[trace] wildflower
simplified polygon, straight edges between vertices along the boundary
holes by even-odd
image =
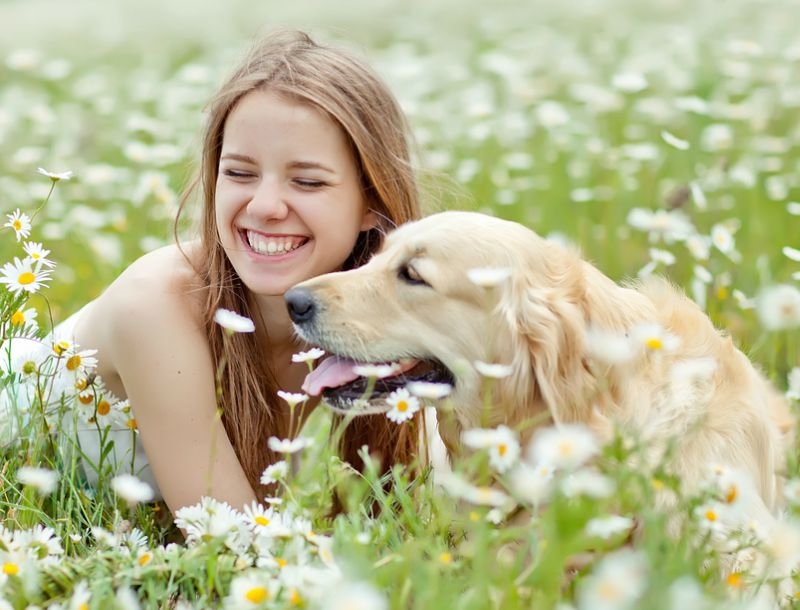
[[[186,539],[188,544],[195,544],[199,542],[215,539],[222,540],[227,547],[237,553],[242,553],[250,544],[252,536],[242,514],[235,510],[227,503],[218,501],[212,498],[203,497],[198,504],[178,509],[175,514],[175,525],[186,532]]]
[[[119,538],[113,533],[99,526],[93,526],[91,529],[91,533],[98,545],[107,548],[116,548],[119,544]]]
[[[690,146],[689,142],[681,139],[666,130],[662,130],[660,135],[663,140],[669,145],[679,150],[688,150]]]
[[[618,609],[631,607],[644,592],[647,586],[646,577],[646,558],[641,552],[625,549],[608,554],[600,560],[593,572],[581,582],[577,595],[577,610],[595,610]]]
[[[390,363],[388,364],[359,364],[354,366],[353,369],[356,374],[364,377],[380,379],[395,375],[401,371],[402,367],[399,363]]]
[[[717,503],[708,503],[698,506],[694,511],[694,516],[698,521],[701,531],[710,532],[720,532],[726,528],[723,518],[725,513],[724,508]]]
[[[42,265],[51,268],[55,266],[55,263],[47,258],[51,251],[44,249],[41,243],[27,241],[24,244],[23,248],[29,258],[39,265]]]
[[[66,371],[77,378],[85,378],[97,367],[97,359],[93,356],[97,353],[96,349],[81,350],[77,351],[73,348],[64,354],[65,359],[64,364]]]
[[[800,291],[794,286],[786,284],[780,284],[764,288],[756,299],[756,311],[763,327],[769,330],[780,330],[794,328],[800,325]]]
[[[8,221],[4,226],[12,228],[15,232],[17,241],[19,241],[23,238],[27,238],[30,234],[32,226],[30,218],[27,214],[23,213],[17,208],[13,213],[7,215]]]
[[[411,394],[420,398],[435,400],[443,398],[447,396],[451,393],[453,388],[450,384],[420,381],[412,381],[407,383],[405,387]]]
[[[571,498],[583,496],[598,499],[608,498],[615,492],[615,484],[613,480],[599,472],[589,469],[583,469],[575,472],[566,477],[561,483],[561,492],[567,497]]]
[[[223,607],[227,610],[243,610],[253,608],[262,608],[273,599],[278,589],[278,583],[264,573],[251,572],[247,574],[235,577],[231,582],[229,594],[224,600]]]
[[[370,584],[363,582],[337,583],[319,606],[320,610],[388,610],[389,605],[384,595]]]
[[[38,173],[49,178],[54,182],[57,182],[61,180],[70,180],[73,175],[73,171],[55,172],[51,172],[41,167],[37,168]]]
[[[268,439],[268,448],[277,453],[290,454],[296,453],[311,445],[312,443],[311,439],[299,437],[292,439],[281,439],[273,436]]]
[[[315,347],[307,351],[302,351],[292,355],[291,359],[293,363],[298,363],[303,362],[310,365],[310,363],[317,360],[325,354],[325,351],[319,348]]]
[[[616,515],[610,515],[612,516],[593,518],[587,523],[585,529],[587,535],[593,537],[598,537],[606,540],[618,535],[629,532],[633,528],[634,522],[632,518]]]
[[[782,252],[785,256],[791,260],[796,262],[800,262],[800,249],[793,248],[786,246],[782,248]]]
[[[648,352],[658,352],[662,351],[669,352],[677,348],[680,342],[678,337],[668,332],[658,324],[651,323],[641,324],[633,328],[630,333],[634,346],[639,349],[643,348]]]
[[[301,393],[293,393],[281,390],[277,391],[277,395],[288,403],[289,407],[292,408],[296,407],[298,404],[306,402],[309,398],[308,394]]]
[[[255,331],[255,326],[252,320],[235,312],[222,308],[218,308],[214,315],[214,321],[230,333],[249,333]]]
[[[26,552],[28,556],[37,560],[51,563],[64,554],[60,539],[52,528],[38,524],[33,527],[28,529],[19,530],[15,533],[14,540],[14,545],[18,550]]]
[[[52,470],[44,468],[27,466],[23,466],[18,469],[16,475],[18,481],[25,485],[33,488],[43,495],[49,495],[57,488],[59,477],[58,473]]]
[[[413,418],[414,414],[419,411],[420,407],[419,401],[416,397],[411,395],[407,389],[400,388],[390,393],[386,400],[392,408],[386,413],[386,417],[395,423],[400,424]]]
[[[476,370],[483,376],[487,378],[499,379],[507,377],[511,375],[513,371],[513,365],[493,364],[480,361],[475,361],[474,364]]]
[[[287,462],[282,460],[266,467],[262,474],[260,481],[261,485],[267,485],[284,480],[288,472],[288,466]]]
[[[127,502],[133,504],[151,501],[154,496],[154,492],[151,486],[134,475],[128,474],[123,474],[114,477],[111,482],[111,486],[117,495]]]
[[[800,367],[794,367],[788,374],[787,378],[788,386],[786,394],[786,398],[793,400],[800,400]]]
[[[544,428],[538,431],[528,449],[528,454],[533,464],[545,464],[558,469],[573,470],[579,467],[599,452],[599,446],[592,432],[585,426],[578,424],[566,424],[561,426]]]
[[[625,93],[636,93],[648,88],[648,83],[644,75],[638,72],[629,71],[627,72],[621,72],[613,75],[611,83],[614,88]]]
[[[470,282],[480,287],[487,288],[497,286],[501,284],[511,277],[512,271],[510,268],[498,268],[486,267],[484,268],[475,268],[467,270],[467,276]]]
[[[735,252],[735,243],[733,234],[724,224],[715,224],[711,230],[711,243],[722,253],[730,256],[731,254]]]
[[[473,429],[463,432],[462,440],[466,446],[475,449],[489,449],[489,463],[495,470],[502,473],[508,470],[518,459],[520,452],[520,447],[517,434],[506,426],[502,425],[495,429]]]
[[[710,238],[697,234],[693,234],[688,236],[684,243],[692,257],[696,260],[707,260],[710,255]]]
[[[282,520],[280,514],[276,512],[274,508],[253,502],[251,505],[245,505],[243,513],[245,524],[254,531],[262,530],[269,528],[274,530],[276,525],[282,524]]]
[[[552,493],[555,469],[549,465],[541,464],[534,467],[524,463],[518,463],[509,474],[509,489],[514,496],[524,502],[536,506],[549,499]]]
[[[137,594],[128,586],[122,586],[115,591],[115,599],[117,606],[121,610],[140,610],[141,606],[139,602]]]
[[[30,308],[26,309],[21,309],[16,311],[11,315],[10,322],[12,326],[23,327],[27,325],[32,325],[34,330],[38,328],[36,318],[38,313],[35,308]]]
[[[650,241],[654,242],[660,240],[670,243],[674,241],[683,241],[696,232],[694,227],[688,217],[681,210],[659,210],[653,211],[641,208],[632,208],[627,217],[627,223],[635,229],[648,232]]]
[[[633,359],[636,354],[632,343],[627,335],[623,333],[615,333],[593,328],[588,328],[586,336],[586,347],[589,355],[594,359],[605,364],[612,365],[625,363]]]
[[[36,268],[32,265],[32,260],[27,257],[22,260],[15,257],[13,263],[6,263],[0,270],[0,283],[7,284],[9,290],[15,294],[25,291],[29,293],[34,293],[44,286],[44,283],[50,279],[50,271]]]
[[[452,496],[480,506],[489,506],[498,507],[507,506],[511,501],[508,495],[498,489],[487,486],[476,486],[467,481],[459,475],[451,472],[442,472],[436,477],[436,482],[442,486],[446,492]]]

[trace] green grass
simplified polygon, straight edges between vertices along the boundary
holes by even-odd
[[[800,53],[790,0],[713,2],[507,2],[389,2],[378,4],[312,2],[283,7],[241,1],[205,8],[182,2],[96,6],[90,2],[0,2],[0,145],[0,208],[35,214],[32,240],[44,242],[58,266],[46,290],[30,299],[45,330],[95,296],[137,255],[169,241],[176,200],[198,156],[203,103],[257,31],[292,24],[360,49],[398,93],[415,130],[428,211],[449,207],[476,209],[525,223],[544,235],[557,233],[576,244],[602,271],[617,280],[633,277],[649,262],[651,246],[671,251],[677,261],[660,271],[691,292],[697,263],[712,277],[704,290],[708,312],[784,391],[789,370],[800,365],[799,329],[767,331],[734,294],[752,298],[772,282],[798,285],[800,264],[782,253],[784,247],[800,248],[800,130],[797,123],[800,89],[795,80]],[[616,490],[611,496],[588,500],[556,493],[545,510],[509,523],[493,524],[490,509],[451,497],[424,477],[412,482],[398,469],[387,488],[373,471],[360,475],[340,463],[326,444],[327,414],[319,410],[308,431],[318,442],[304,454],[300,471],[287,482],[281,511],[300,529],[273,542],[272,554],[308,568],[292,586],[275,564],[251,568],[253,556],[225,547],[226,534],[186,544],[161,505],[128,506],[115,495],[106,476],[96,490],[85,486],[74,462],[49,445],[48,437],[28,427],[23,444],[7,445],[0,470],[0,513],[8,530],[25,531],[40,523],[52,529],[64,553],[20,563],[7,534],[0,535],[0,565],[21,565],[0,574],[0,594],[14,607],[132,607],[114,596],[130,587],[144,607],[235,606],[227,597],[233,580],[251,572],[276,587],[271,607],[291,606],[301,596],[313,607],[335,607],[335,591],[369,597],[346,583],[366,583],[393,608],[481,608],[630,607],[643,608],[702,607],[691,595],[703,596],[709,607],[747,607],[755,590],[721,578],[720,557],[693,512],[715,494],[679,498],[676,510],[686,517],[678,538],[665,535],[667,516],[654,507],[654,487],[678,487],[667,475],[627,467],[625,458],[635,447],[620,441],[606,448],[597,464]],[[586,536],[585,524],[608,513],[636,517],[643,525],[635,556],[642,573],[620,571],[619,584],[644,583],[637,602],[605,605],[581,596],[603,570],[602,557],[629,550],[619,536],[604,541]],[[733,228],[738,259],[711,248],[708,260],[696,261],[683,242],[654,243],[626,222],[631,208],[659,210],[677,205],[706,238],[718,222]],[[63,472],[57,490],[45,498],[17,482],[16,471],[28,463]],[[584,550],[596,551],[592,564],[564,578],[566,557]],[[488,472],[484,455],[458,468],[475,483]],[[35,170],[74,171],[73,180],[59,182],[44,207],[51,182]],[[0,262],[22,254],[10,230],[3,229]],[[624,90],[615,75],[639,73],[648,83],[640,91]],[[348,510],[332,520],[329,503],[336,488]],[[91,528],[100,526],[115,536],[110,546],[99,543]],[[121,537],[134,528],[147,536],[144,548]],[[706,201],[676,194],[692,183]],[[3,330],[16,306],[2,298]],[[320,538],[305,536],[297,520],[303,516]],[[668,144],[669,134],[689,143],[686,150]],[[789,463],[789,478],[798,477],[797,455]],[[712,138],[723,125],[731,138]],[[326,563],[329,543],[336,567]]]

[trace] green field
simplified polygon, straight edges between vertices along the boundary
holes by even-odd
[[[198,157],[203,104],[257,34],[281,26],[303,27],[321,40],[350,46],[366,57],[389,83],[407,112],[414,131],[427,211],[467,207],[521,222],[543,234],[572,242],[607,275],[622,281],[650,268],[675,280],[786,392],[790,370],[800,365],[800,304],[782,322],[763,318],[758,295],[775,283],[800,288],[800,4],[795,0],[623,0],[513,1],[243,2],[203,4],[179,0],[109,3],[0,0],[0,210],[34,215],[31,239],[45,244],[57,266],[46,289],[30,298],[44,330],[98,294],[132,259],[170,240],[177,201]],[[387,493],[373,475],[357,476],[341,465],[324,444],[326,415],[314,419],[316,440],[277,509],[292,534],[276,538],[268,561],[255,568],[257,552],[244,533],[207,532],[185,543],[153,507],[128,507],[103,483],[94,497],[67,471],[55,493],[44,498],[16,481],[16,470],[48,456],[45,440],[4,450],[0,503],[7,530],[0,527],[0,609],[145,607],[494,608],[773,608],[755,575],[723,572],[702,519],[690,519],[714,494],[680,499],[689,522],[678,541],[665,536],[666,516],[652,508],[653,484],[678,485],[620,464],[633,447],[623,441],[605,450],[600,468],[615,492],[594,497],[556,492],[548,508],[523,525],[494,524],[490,506],[460,504],[425,480],[410,484],[401,471]],[[585,533],[589,520],[610,515],[637,516],[645,525],[641,546],[630,550],[617,535],[603,540]],[[589,549],[598,550],[591,564],[568,579],[560,573],[566,556]],[[23,560],[17,548],[24,531],[39,523],[52,529]],[[346,489],[350,511],[333,522],[326,517],[333,485]],[[0,264],[24,255],[11,229],[0,240]],[[786,537],[800,567],[800,528],[793,520]],[[466,478],[486,472],[485,455],[462,467]],[[36,168],[73,172],[72,178],[54,184]],[[678,220],[691,230],[676,237],[663,229]],[[384,508],[376,517],[365,512],[372,494]],[[743,532],[736,541],[753,546],[753,532]],[[637,216],[651,222],[650,231],[635,225]],[[790,460],[790,479],[799,476],[795,458]],[[246,597],[261,586],[266,599]],[[284,554],[294,572],[280,571]]]

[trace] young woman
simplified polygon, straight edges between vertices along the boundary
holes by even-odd
[[[106,291],[58,329],[61,336],[68,332],[79,347],[96,349],[97,373],[108,392],[128,402],[135,416],[138,462],[131,466],[134,447],[125,431],[115,432],[116,471],[136,470],[147,479],[144,458],[167,505],[173,510],[210,495],[238,507],[264,498],[260,477],[265,467],[279,458],[267,446],[269,436],[285,438],[298,430],[297,422],[290,428],[289,407],[275,392],[299,392],[308,365],[292,362],[291,355],[308,348],[294,337],[282,296],[289,287],[311,276],[361,265],[380,244],[383,232],[419,215],[418,192],[409,156],[407,124],[393,95],[370,68],[348,52],[318,44],[302,32],[270,35],[254,47],[210,103],[199,174],[181,203],[183,214],[193,192],[200,192],[203,208],[198,239],[158,249],[137,259]],[[388,461],[410,462],[418,444],[416,426],[398,426],[379,415],[354,419],[344,434],[343,457],[358,466],[357,449],[365,444]],[[256,332],[228,334],[213,319],[219,308],[232,310],[255,321]],[[79,436],[85,461],[91,462],[101,430],[93,423],[81,426]],[[76,381],[83,393],[97,378]]]

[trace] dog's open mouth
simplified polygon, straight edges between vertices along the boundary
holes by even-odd
[[[390,393],[405,386],[410,382],[421,382],[454,384],[454,378],[451,372],[438,361],[430,360],[405,359],[395,363],[367,364],[338,356],[330,356],[321,362],[305,379],[302,389],[306,394],[313,396],[322,396],[327,404],[337,410],[348,410],[356,408],[370,412],[387,410],[386,398]],[[376,373],[370,376],[359,373]]]

